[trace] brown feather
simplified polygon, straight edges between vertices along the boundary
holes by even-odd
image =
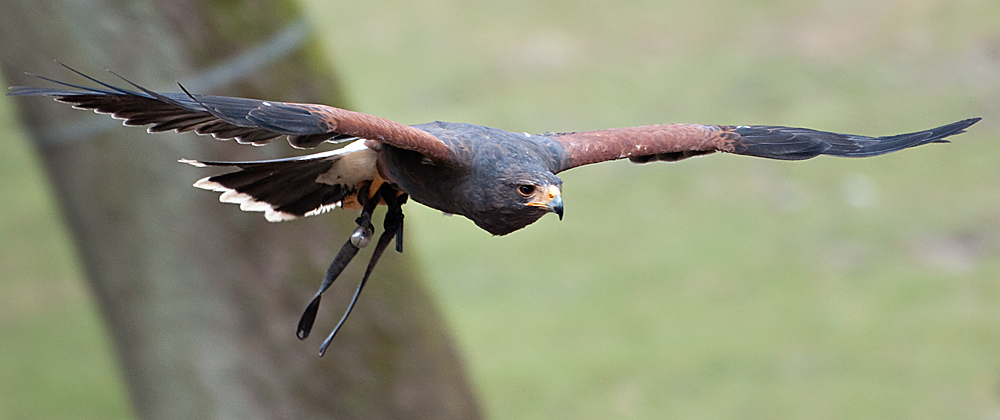
[[[665,155],[665,160],[676,160],[684,157],[685,152],[694,155],[720,151],[733,152],[732,142],[739,137],[724,127],[689,124],[669,124],[667,125],[651,125],[583,132],[550,134],[550,137],[562,144],[567,154],[560,171],[583,165],[618,159],[630,158],[636,161],[648,161],[656,159],[643,159],[649,156]]]
[[[379,141],[393,146],[414,151],[442,161],[452,161],[453,157],[447,145],[429,132],[380,117],[334,107],[319,105],[322,109],[312,109],[323,116],[325,121],[330,124],[333,131],[366,139]]]

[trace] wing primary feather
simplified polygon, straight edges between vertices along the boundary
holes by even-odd
[[[189,108],[189,107],[165,95],[152,91],[141,86],[110,70],[108,72],[137,89],[141,92],[145,94],[145,96],[168,104],[182,108]],[[134,95],[141,96],[136,92],[132,92],[125,90],[127,92]],[[96,81],[95,79],[91,78],[89,79]]]
[[[875,137],[819,131],[810,129],[775,126],[739,126],[729,128],[740,137],[733,142],[733,153],[782,160],[801,160],[823,155],[842,157],[870,157],[897,151],[926,144],[947,142],[946,137],[962,133],[970,126],[978,122],[982,118],[971,118],[923,131],[879,137]]]
[[[448,144],[424,130],[382,118],[326,105],[284,102],[271,102],[245,98],[193,94],[180,84],[181,93],[159,93],[143,87],[110,70],[108,71],[136,90],[115,86],[87,75],[60,62],[62,67],[94,83],[98,87],[88,87],[60,81],[43,76],[35,76],[56,84],[61,88],[11,87],[8,96],[51,96],[57,101],[71,104],[75,108],[90,109],[135,123],[141,122],[156,125],[151,131],[165,131],[169,129],[193,130],[198,134],[209,134],[220,139],[235,138],[238,142],[259,145],[281,135],[287,136],[291,146],[298,148],[314,147],[325,141],[335,142],[346,139],[363,138],[418,152],[443,162],[449,162],[455,159]],[[214,117],[219,122],[246,129],[234,129],[196,118],[188,120],[186,114],[201,114]]]
[[[187,90],[179,81],[177,84],[184,94],[186,94],[190,99],[198,104],[206,110],[210,114],[230,124],[243,127],[251,126],[250,122],[245,116],[242,121],[222,114],[212,107],[209,106],[200,99]]]
[[[135,92],[103,82],[95,78],[85,74],[61,62],[56,61],[58,64],[72,72],[88,80],[120,94],[129,95],[139,95],[138,92]],[[44,79],[45,80],[60,84],[85,90],[92,90],[92,88],[88,88],[54,80],[52,79],[41,76],[36,76]],[[109,93],[106,90],[105,93]],[[116,74],[114,75],[121,77]]]
[[[100,113],[111,114],[113,118],[124,119],[129,126],[151,125],[147,130],[151,132],[176,131],[181,132],[191,131],[203,135],[211,135],[221,140],[235,138],[239,143],[261,145],[282,135],[291,136],[288,141],[297,148],[314,147],[329,139],[343,140],[357,137],[352,134],[339,132],[324,119],[323,112],[314,115],[310,111],[313,107],[319,110],[336,109],[322,105],[281,103],[286,120],[271,124],[255,124],[249,117],[252,112],[268,102],[253,99],[230,97],[195,95],[179,82],[180,93],[161,93],[146,88],[111,70],[107,71],[125,83],[125,87],[119,87],[83,73],[59,61],[60,66],[93,83],[94,88],[33,74],[28,75],[56,84],[61,88],[10,87],[9,96],[29,96],[34,95],[51,96],[57,101],[71,104],[74,108],[91,109]]]

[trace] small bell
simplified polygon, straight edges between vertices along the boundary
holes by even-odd
[[[364,248],[369,245],[372,239],[373,233],[373,229],[371,225],[362,225],[357,227],[351,236],[350,239],[351,244],[360,249]]]

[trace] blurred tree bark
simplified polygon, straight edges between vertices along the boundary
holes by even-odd
[[[93,291],[110,329],[138,417],[148,419],[357,418],[480,418],[477,404],[454,346],[432,302],[403,256],[388,252],[350,321],[323,359],[316,356],[319,343],[340,314],[364,263],[355,262],[326,300],[312,338],[302,344],[294,335],[297,318],[322,278],[325,268],[353,227],[354,214],[346,213],[269,225],[259,213],[248,214],[217,202],[216,194],[195,190],[189,184],[208,173],[176,162],[180,157],[219,160],[262,159],[289,152],[285,144],[254,148],[191,135],[149,135],[139,128],[123,128],[110,118],[72,110],[42,98],[18,98],[19,113],[34,138],[71,229]],[[121,85],[113,76],[95,72],[107,68],[154,89],[169,89],[175,79],[196,92],[339,104],[344,102],[319,45],[292,0],[252,0],[244,1],[144,0],[138,1],[0,0],[0,64],[11,85],[45,83],[22,74],[22,70],[88,84],[54,63],[54,58]]]

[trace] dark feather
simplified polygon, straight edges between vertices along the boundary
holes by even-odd
[[[289,142],[296,147],[314,147],[325,141],[341,141],[355,137],[333,131],[328,123],[322,120],[328,116],[321,112],[309,112],[308,108],[324,109],[329,108],[322,105],[290,104],[252,99],[191,94],[182,87],[183,93],[158,93],[142,87],[120,76],[122,80],[132,86],[135,90],[118,87],[101,81],[66,66],[70,70],[101,87],[90,87],[64,82],[42,76],[35,76],[65,88],[11,87],[8,96],[52,96],[58,101],[68,103],[77,108],[94,110],[124,120],[124,124],[130,126],[149,126],[149,132],[175,131],[211,135],[219,139],[236,139],[239,143],[261,145],[283,135],[290,135]],[[281,115],[289,120],[277,121],[249,117],[254,110],[272,105],[284,111]],[[272,115],[265,111],[264,116]]]
[[[929,143],[948,142],[943,138],[964,132],[967,128],[981,119],[972,118],[932,129],[911,133],[880,137],[874,137],[826,132],[809,129],[771,126],[744,126],[732,127],[732,131],[739,135],[739,139],[733,143],[734,148],[733,153],[774,159],[791,160],[808,159],[822,154],[843,157],[871,157]]]
[[[261,161],[239,162],[183,161],[198,166],[239,167],[238,171],[212,176],[198,181],[194,186],[224,193],[219,199],[226,202],[239,203],[244,210],[264,211],[267,218],[272,221],[286,220],[318,213],[339,205],[350,196],[357,193],[359,183],[370,182],[374,176],[374,166],[365,163],[374,161],[374,151],[364,148],[360,142],[353,146],[307,156]],[[357,172],[357,165],[342,164],[350,159],[368,159],[360,161],[362,172]]]
[[[453,157],[446,144],[425,131],[382,118],[325,105],[267,101],[254,99],[193,94],[180,85],[182,93],[161,93],[152,91],[115,74],[135,90],[127,89],[107,84],[64,65],[68,69],[101,87],[88,87],[37,76],[42,79],[61,86],[57,88],[11,87],[8,96],[49,96],[82,109],[90,109],[125,120],[125,125],[152,125],[151,132],[176,130],[182,132],[189,131],[222,139],[235,139],[239,142],[260,145],[284,135],[293,147],[302,148],[316,147],[324,141],[338,142],[359,138],[367,139],[418,152],[440,161],[450,161]]]

